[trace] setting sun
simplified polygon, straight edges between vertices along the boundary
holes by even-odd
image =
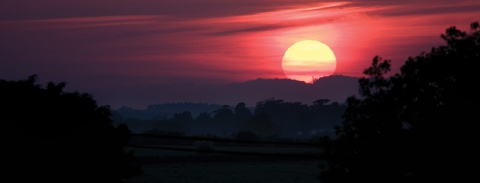
[[[335,72],[336,66],[336,58],[332,50],[325,44],[318,41],[310,40],[303,40],[296,43],[289,47],[285,53],[282,60],[282,68],[285,74],[289,79],[293,79],[310,83],[315,79],[322,77],[331,75]]]

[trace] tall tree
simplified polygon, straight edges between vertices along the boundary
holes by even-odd
[[[252,115],[251,111],[247,108],[245,103],[241,102],[235,106],[234,112],[234,116],[238,123],[242,123],[248,121],[252,116]]]
[[[2,167],[2,174],[6,175],[5,179],[17,182],[38,182],[42,181],[53,182],[120,182],[124,179],[141,174],[141,168],[135,164],[132,154],[123,149],[131,135],[126,125],[113,126],[112,123],[110,110],[108,106],[97,106],[96,102],[90,94],[75,92],[64,92],[65,83],[48,83],[45,88],[36,83],[36,76],[31,76],[26,80],[12,81],[0,80],[0,120],[2,127],[3,156]]]
[[[214,116],[212,118],[214,124],[217,128],[217,134],[219,134],[222,136],[230,136],[236,129],[233,123],[234,115],[233,111],[231,110],[229,105],[223,105],[221,108],[213,112]]]
[[[480,28],[478,22],[473,22],[469,32],[459,30],[455,27],[449,27],[441,37],[448,43],[444,46],[434,47],[430,52],[409,58],[401,68],[399,73],[389,77],[384,77],[390,70],[390,61],[378,57],[374,58],[370,67],[364,70],[366,77],[359,80],[361,98],[351,97],[347,99],[347,108],[343,116],[343,123],[336,128],[337,138],[326,142],[326,162],[319,177],[322,183],[339,182],[406,182],[431,181],[448,178],[461,179],[468,169],[464,162],[470,161],[473,145],[467,142],[473,143],[472,130],[474,125],[473,120],[477,119],[474,113],[478,91],[476,84],[478,76],[477,72],[480,59]]]

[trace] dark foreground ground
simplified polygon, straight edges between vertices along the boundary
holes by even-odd
[[[143,175],[124,181],[127,183],[216,183],[242,183],[259,182],[263,183],[267,182],[286,183],[318,183],[319,167],[321,160],[315,158],[301,156],[302,152],[310,154],[318,152],[319,149],[287,147],[289,148],[267,147],[217,147],[216,149],[222,151],[243,152],[247,152],[247,154],[203,153],[173,150],[141,148],[130,148],[143,166],[144,172]],[[248,154],[250,152],[260,152],[264,154],[256,155]],[[275,153],[293,155],[291,156],[276,156]],[[264,153],[273,153],[271,156]]]

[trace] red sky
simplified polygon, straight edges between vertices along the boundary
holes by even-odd
[[[375,0],[359,0],[339,2],[303,0],[161,0],[2,0],[0,7],[0,79],[23,79],[32,74],[38,74],[40,81],[67,81],[68,87],[83,91],[92,92],[119,87],[137,87],[142,85],[182,83],[207,84],[239,82],[261,78],[285,78],[281,66],[282,57],[287,48],[297,41],[307,39],[320,41],[330,46],[337,58],[336,74],[359,76],[376,55],[392,60],[394,73],[408,57],[417,55],[443,43],[439,36],[451,25],[466,31],[471,22],[480,20],[480,0],[450,1],[443,0],[429,1],[408,0],[399,2]]]

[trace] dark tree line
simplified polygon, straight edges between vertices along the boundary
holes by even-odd
[[[257,103],[253,111],[248,108],[245,103],[241,102],[236,105],[233,109],[229,105],[225,105],[212,112],[202,112],[197,117],[193,117],[189,111],[174,114],[172,118],[161,120],[156,120],[152,130],[147,131],[144,133],[168,135],[193,135],[243,138],[244,135],[261,139],[288,138],[310,138],[322,135],[333,135],[333,127],[341,123],[341,115],[345,109],[345,105],[342,105],[337,102],[331,102],[327,99],[322,99],[315,101],[311,106],[297,102],[286,102],[282,100],[272,98]],[[138,123],[146,122],[139,120]]]
[[[198,103],[188,102],[181,102],[183,103],[177,102],[179,103],[171,103],[155,104],[149,105],[144,109],[136,109],[129,107],[124,106],[118,109],[112,111],[114,115],[123,118],[124,120],[129,118],[136,119],[148,120],[155,119],[165,119],[170,118],[176,113],[180,111],[189,111],[194,116],[198,116],[199,113],[207,111],[213,111],[221,107],[221,105],[217,104]]]
[[[478,22],[473,22],[469,32],[459,30],[455,27],[449,27],[441,37],[446,42],[445,46],[434,47],[431,51],[408,59],[401,68],[399,73],[389,77],[384,77],[390,70],[390,60],[384,60],[378,56],[374,58],[370,67],[364,70],[365,77],[359,80],[360,90],[360,97],[351,97],[347,99],[347,108],[343,116],[343,123],[336,128],[337,139],[325,141],[327,149],[325,154],[328,158],[319,177],[322,183],[339,182],[430,182],[441,180],[446,181],[461,182],[474,174],[473,167],[474,152],[477,117],[476,113],[478,102],[478,67],[480,60],[480,27]]]
[[[0,122],[2,126],[2,170],[3,179],[13,182],[121,182],[125,179],[141,174],[143,169],[136,164],[131,152],[125,151],[123,147],[131,137],[130,132],[126,125],[113,126],[109,106],[97,106],[96,102],[90,94],[75,92],[64,92],[65,83],[49,83],[44,87],[36,83],[36,76],[34,75],[25,80],[12,81],[0,80]]]

